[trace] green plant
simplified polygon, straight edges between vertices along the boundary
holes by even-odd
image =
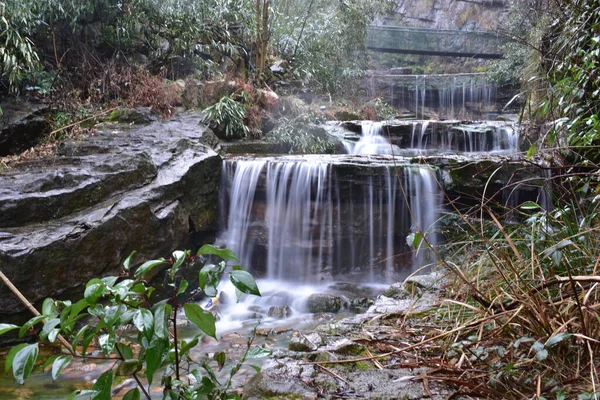
[[[363,76],[367,61],[365,44],[366,28],[376,15],[383,14],[396,3],[386,0],[355,0],[339,2],[333,2],[321,0],[307,1],[287,0],[276,2],[274,6],[273,29],[273,49],[277,56],[292,62],[294,75],[306,83],[316,86],[325,93],[345,94],[357,88],[356,82]]]
[[[307,121],[305,116],[301,116],[294,119],[282,119],[282,123],[266,137],[266,141],[279,144],[290,153],[299,154],[319,154],[334,153],[336,145],[334,138],[324,129]]]
[[[235,100],[231,95],[222,97],[217,103],[203,110],[205,114],[204,122],[209,122],[212,127],[224,132],[226,138],[238,138],[247,136],[249,130],[244,121],[246,117],[247,106],[243,103]]]
[[[248,340],[246,352],[239,361],[230,366],[230,378],[223,385],[217,378],[210,361],[197,362],[189,352],[199,344],[201,337],[205,335],[216,339],[215,317],[194,302],[201,295],[216,296],[220,275],[226,271],[226,261],[238,260],[230,250],[203,245],[194,256],[190,251],[174,251],[171,258],[146,261],[134,270],[132,263],[135,251],[124,261],[122,275],[92,279],[87,283],[84,298],[75,303],[50,299],[44,301],[41,315],[33,318],[22,326],[0,324],[0,334],[17,329],[21,338],[25,333],[36,330],[39,341],[31,344],[23,343],[12,348],[8,354],[6,363],[19,383],[23,383],[33,371],[39,356],[40,343],[50,344],[69,339],[67,350],[51,357],[44,363],[44,368],[52,366],[52,376],[55,380],[74,358],[86,358],[94,345],[102,352],[102,358],[112,361],[112,367],[101,375],[91,389],[73,393],[70,398],[86,395],[97,400],[110,399],[115,376],[131,376],[139,385],[127,393],[123,399],[139,399],[141,394],[147,399],[157,371],[163,369],[161,383],[165,399],[238,399],[238,395],[229,393],[233,376],[248,358],[267,356],[268,350],[251,347],[252,338]],[[228,276],[241,297],[243,293],[261,295],[251,275],[239,266],[233,266]],[[189,340],[180,340],[176,319],[181,312],[202,331]],[[228,361],[226,355],[220,351],[212,357],[220,371]],[[151,276],[163,274],[162,284],[149,283]],[[215,265],[208,262],[209,257],[224,260]],[[132,323],[137,333],[128,332],[125,328]],[[141,373],[145,377],[148,387],[142,382]],[[41,330],[35,328],[42,324]]]
[[[488,398],[516,399],[549,396],[563,392],[571,398],[589,391],[597,391],[599,361],[596,356],[600,344],[596,339],[600,333],[600,292],[597,279],[600,255],[600,198],[597,194],[600,184],[594,175],[570,177],[563,187],[554,187],[557,193],[566,193],[570,185],[587,189],[562,198],[555,209],[547,211],[534,202],[527,202],[510,211],[512,218],[522,222],[518,224],[503,223],[495,213],[484,207],[483,215],[487,214],[489,219],[475,219],[462,214],[462,224],[466,237],[453,239],[445,256],[445,264],[453,271],[456,281],[451,290],[453,297],[434,312],[438,319],[451,325],[452,339],[446,342],[445,356],[463,364],[459,359],[470,360],[460,368],[464,376],[489,388]]]

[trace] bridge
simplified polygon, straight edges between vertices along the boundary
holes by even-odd
[[[427,55],[461,57],[483,58],[490,59],[504,57],[500,47],[504,42],[504,38],[494,33],[478,31],[466,31],[444,30],[390,26],[373,26],[368,26],[366,43],[368,49],[372,51],[405,54]]]

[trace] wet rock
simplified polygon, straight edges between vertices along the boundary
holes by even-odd
[[[440,290],[445,282],[444,278],[442,274],[438,272],[433,272],[433,273],[421,275],[413,275],[405,279],[404,284],[413,293],[417,290],[422,292],[427,291],[435,291]]]
[[[309,400],[317,398],[316,390],[311,387],[312,377],[315,373],[315,368],[304,361],[300,361],[284,358],[283,359],[268,361],[263,367],[261,371],[251,379],[249,383],[245,386],[242,398],[246,400],[260,400],[270,398],[284,398],[289,399],[300,398]]]
[[[361,119],[359,114],[357,113],[350,112],[350,111],[341,110],[335,112],[334,115],[335,118],[340,121],[348,121],[357,120]]]
[[[117,122],[125,124],[148,124],[157,120],[157,116],[155,115],[150,107],[139,107],[135,109],[124,108],[120,108],[112,111],[107,117],[107,121],[113,122]]]
[[[138,251],[134,263],[169,255],[174,248],[186,246],[191,232],[202,241],[212,237],[216,229],[217,192],[222,160],[215,152],[199,142],[206,130],[199,125],[200,115],[184,114],[171,120],[138,127],[104,124],[93,137],[72,140],[63,144],[57,157],[29,162],[0,175],[0,268],[31,302],[36,302],[62,294],[66,296],[70,289],[80,295],[82,290],[77,288],[91,278],[118,273],[124,260],[134,249]],[[0,285],[0,320],[18,322],[19,314],[26,309],[8,290]]]
[[[26,101],[16,101],[4,102],[0,105],[3,114],[0,117],[0,156],[16,154],[24,151],[37,144],[51,129],[50,123],[44,118],[44,114],[48,111],[48,106],[43,104],[33,103]]]
[[[344,338],[331,344],[328,348],[330,348],[333,353],[344,355],[357,355],[361,354],[364,350],[364,346],[354,342],[351,339]]]
[[[358,298],[350,300],[349,305],[349,311],[355,313],[362,313],[366,312],[371,305],[373,305],[374,301],[373,299],[367,298]]]
[[[268,314],[269,317],[272,317],[276,319],[284,319],[290,317],[292,313],[292,311],[289,306],[285,305],[286,306],[273,306],[269,309]]]
[[[265,313],[265,309],[262,307],[258,305],[249,305],[247,309],[252,312],[263,314]]]
[[[288,347],[289,350],[299,352],[308,352],[317,350],[319,346],[324,345],[323,339],[319,334],[315,332],[311,333],[305,335],[299,332],[294,332],[291,337]]]
[[[314,313],[335,313],[339,312],[342,307],[343,303],[343,299],[337,296],[326,294],[312,294],[307,300],[307,308],[309,312]]]
[[[405,299],[409,298],[411,295],[406,289],[403,282],[399,282],[392,284],[389,288],[384,291],[383,295],[386,297],[398,300]]]

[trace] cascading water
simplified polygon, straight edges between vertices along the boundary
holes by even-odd
[[[398,155],[400,151],[399,147],[390,143],[383,135],[384,133],[381,122],[368,121],[362,124],[362,136],[352,149],[350,153],[360,155],[368,155],[381,154]]]
[[[440,119],[450,119],[474,117],[478,117],[494,109],[497,99],[497,86],[489,82],[485,74],[470,73],[468,74],[431,75],[375,75],[368,77],[369,92],[373,97],[386,96],[389,103],[395,107],[411,110],[417,118],[424,118],[428,112],[433,113]]]
[[[459,124],[450,127],[444,131],[430,121],[413,121],[411,140],[410,144],[411,148],[421,150],[433,150],[437,152],[457,152],[472,153],[511,154],[519,151],[519,132],[515,125],[511,123],[490,121],[483,123]]]
[[[397,167],[392,164],[362,167],[368,170],[363,176],[347,175],[348,164],[325,161],[318,157],[282,158],[261,160],[233,159],[225,162],[223,178],[230,183],[222,189],[230,195],[227,227],[221,235],[222,242],[238,254],[243,265],[270,279],[300,283],[317,283],[330,277],[361,272],[367,281],[376,283],[391,282],[399,271],[409,272],[425,259],[422,251],[413,259],[405,238],[412,230],[424,231],[430,244],[436,245],[434,227],[440,205],[435,172],[427,167]],[[349,165],[360,172],[359,166]]]

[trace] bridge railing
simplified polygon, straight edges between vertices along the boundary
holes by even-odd
[[[501,45],[504,41],[502,37],[490,32],[472,31],[438,30],[433,29],[387,26],[369,26],[367,33],[367,46],[370,50],[395,53],[441,55],[488,58],[498,58],[502,57]]]

